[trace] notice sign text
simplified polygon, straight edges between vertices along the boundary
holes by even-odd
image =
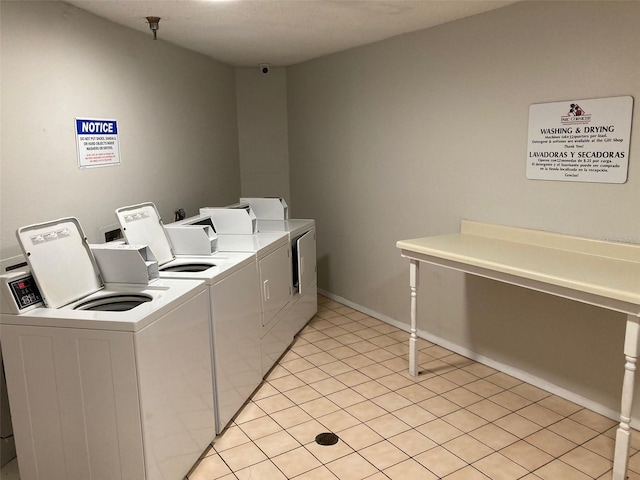
[[[120,159],[118,131],[117,121],[112,119],[97,119],[75,118],[75,126],[78,156],[78,164],[79,168],[83,168],[112,165],[120,165]]]
[[[625,183],[627,179],[633,98],[629,96],[580,100],[530,105],[529,116],[528,149],[526,174],[529,179],[609,183]]]

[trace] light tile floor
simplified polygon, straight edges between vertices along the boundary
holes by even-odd
[[[195,466],[188,480],[286,480],[386,480],[511,480],[557,480],[610,479],[616,422],[540,389],[421,339],[420,344],[421,374],[415,378],[408,375],[408,333],[321,296],[317,315],[311,320],[240,413]],[[640,433],[633,431],[629,480],[640,480]],[[319,446],[314,440],[317,434],[328,431],[336,432],[341,440],[334,446]],[[15,460],[0,470],[2,480],[18,480]]]
[[[228,428],[216,439],[189,476],[189,480],[239,479],[282,480],[383,480],[445,479],[450,480],[565,480],[610,479],[616,422],[554,395],[424,340],[420,340],[420,376],[408,376],[408,336],[406,332],[320,295],[318,313],[300,333],[293,344]],[[634,430],[629,480],[640,480],[640,437]],[[316,434],[329,431],[336,433],[341,440],[334,446],[321,446],[315,443]]]

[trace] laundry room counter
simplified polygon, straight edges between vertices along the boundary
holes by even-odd
[[[411,328],[409,362],[410,375],[418,375],[417,350],[417,295],[420,262],[441,266],[616,311],[627,315],[624,355],[626,359],[621,406],[620,427],[617,432],[613,480],[622,480],[626,477],[630,440],[630,419],[634,388],[634,375],[640,350],[640,244],[620,243],[542,231],[462,220],[460,233],[397,241],[402,256],[410,260]]]
[[[588,294],[634,305],[640,304],[640,245],[617,243],[540,231],[463,221],[460,233],[399,241],[396,246],[402,250],[402,255],[410,258],[420,255],[422,261],[439,264],[447,263],[454,269],[456,265],[466,271],[474,268],[493,272],[492,275],[503,276],[507,282],[509,276],[514,276],[512,283],[530,281],[531,289],[540,281],[539,290],[546,291],[553,287],[567,288],[576,292],[565,292],[567,298],[582,297],[583,301],[588,300]],[[633,307],[621,305],[616,310],[628,313],[629,308],[637,313]],[[602,298],[593,303],[601,304]]]

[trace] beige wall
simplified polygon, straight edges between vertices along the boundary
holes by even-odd
[[[408,263],[395,247],[396,240],[458,231],[461,218],[610,239],[640,242],[640,138],[633,131],[628,182],[621,185],[526,180],[525,167],[529,105],[535,103],[625,95],[640,98],[640,2],[523,2],[502,9],[293,66],[287,72],[291,201],[298,215],[317,219],[319,288],[383,317],[407,325],[409,314]],[[422,268],[419,327],[451,346],[553,387],[584,403],[595,402],[602,412],[617,410],[623,369],[622,344],[624,316],[436,268]],[[633,125],[640,125],[640,110],[636,104]]]
[[[239,148],[241,179],[241,192],[244,197],[279,196],[289,202],[289,162],[288,153],[286,83],[286,69],[281,67],[271,67],[266,75],[257,67],[236,68],[236,80],[239,138]]]
[[[100,228],[115,223],[114,208],[143,201],[155,201],[165,222],[172,220],[174,211],[180,207],[193,215],[201,205],[221,205],[237,201],[240,190],[234,68],[172,45],[144,34],[112,23],[60,2],[3,1],[1,20],[2,67],[1,144],[2,163],[1,214],[2,218],[0,243],[3,257],[17,253],[15,230],[20,226],[67,216],[78,217],[90,241],[98,241]],[[73,118],[78,117],[118,119],[122,166],[78,170]]]

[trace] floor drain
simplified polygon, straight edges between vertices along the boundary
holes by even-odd
[[[338,441],[339,439],[337,435],[333,433],[321,433],[316,436],[315,440],[317,444],[325,446],[335,445]]]

